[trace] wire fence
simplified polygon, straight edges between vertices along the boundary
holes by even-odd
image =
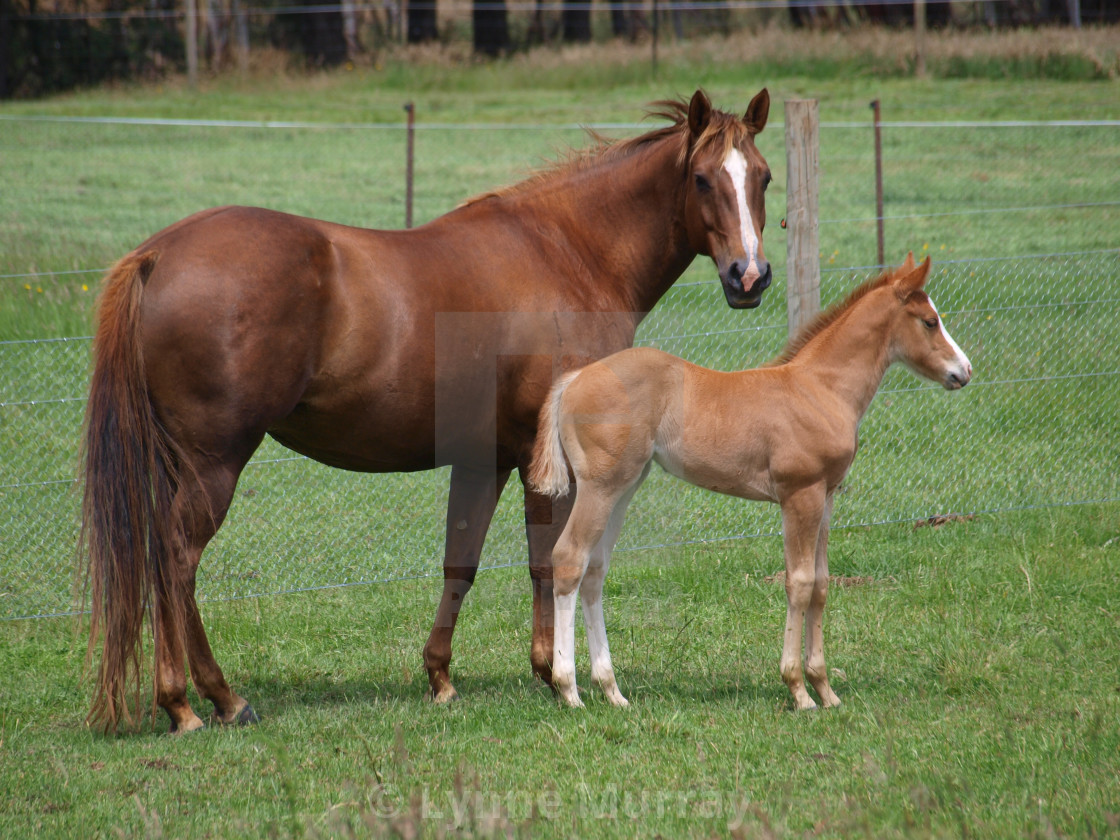
[[[953,335],[972,359],[977,375],[966,390],[950,395],[902,370],[891,370],[861,428],[861,452],[837,500],[833,527],[926,520],[930,517],[1120,500],[1120,325],[1115,315],[1120,298],[1120,124],[1039,124],[884,126],[887,258],[897,264],[908,249],[935,257],[930,289]],[[199,574],[199,595],[214,600],[432,575],[440,571],[448,470],[402,475],[359,475],[323,467],[267,441],[244,471],[228,520],[207,550]],[[0,617],[10,619],[72,612],[78,492],[74,478],[89,366],[90,338],[78,336],[0,340]],[[780,228],[771,223],[766,242],[778,279],[761,309],[746,313],[727,310],[710,265],[699,260],[643,323],[638,340],[714,368],[734,369],[763,363],[778,352],[786,339]],[[875,234],[873,165],[867,125],[824,125],[821,134],[822,303],[834,302],[874,270]],[[698,544],[780,533],[777,508],[705,493],[655,471],[632,507],[619,547],[619,560],[655,547]],[[484,569],[526,562],[520,488],[513,481],[504,494],[484,551]],[[18,260],[6,254],[1,284],[16,296],[93,285],[97,268],[15,271]],[[480,148],[466,143],[484,185],[507,182],[521,169],[521,153],[501,156],[492,126]],[[770,197],[772,218],[780,213],[781,129],[770,129],[766,153],[777,178]],[[112,131],[164,131],[163,143],[175,147],[175,133],[201,128],[115,126]],[[111,179],[129,206],[129,183],[117,169],[77,177]],[[523,145],[527,133],[548,147],[558,128],[521,128],[515,146]],[[432,138],[461,148],[470,132],[431,129]],[[332,178],[331,164],[299,174],[310,181]],[[267,200],[271,186],[267,178],[252,185]],[[366,224],[397,227],[388,215]],[[445,177],[439,166],[431,166],[431,184]],[[314,132],[319,143],[325,128],[282,130]],[[777,566],[779,555],[768,551],[765,564]],[[437,214],[431,197],[421,217]],[[191,163],[187,180],[198,179],[198,167]]]

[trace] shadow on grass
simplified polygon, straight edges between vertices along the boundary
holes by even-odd
[[[238,687],[264,719],[299,713],[313,708],[363,706],[439,708],[429,700],[426,684],[421,680],[380,680],[356,678],[334,679],[326,674],[293,680],[264,676],[254,677]],[[620,687],[631,703],[631,710],[664,706],[701,708],[706,704],[741,706],[745,709],[794,710],[789,691],[776,673],[773,680],[756,681],[741,674],[722,673],[706,675],[703,679],[642,668],[630,668],[619,672]],[[454,680],[460,699],[448,704],[448,708],[490,706],[497,708],[560,708],[560,703],[549,687],[530,674],[503,673],[462,675]],[[585,681],[581,686],[581,696],[588,708],[610,708],[600,690],[583,674]]]

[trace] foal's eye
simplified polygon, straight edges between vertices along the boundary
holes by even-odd
[[[711,184],[703,175],[697,174],[695,176],[695,183],[698,190],[703,193],[708,193],[711,189]]]
[[[935,317],[923,320],[924,325],[931,330],[936,328],[938,325],[938,319]]]

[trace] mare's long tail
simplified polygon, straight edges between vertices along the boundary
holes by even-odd
[[[170,511],[178,481],[176,452],[159,423],[149,397],[139,337],[139,310],[143,288],[159,256],[155,252],[125,256],[109,271],[100,303],[94,347],[94,366],[86,413],[82,459],[84,479],[80,552],[88,557],[85,585],[92,602],[87,665],[93,658],[99,638],[103,640],[94,696],[86,723],[114,730],[120,721],[133,725],[133,707],[139,720],[141,681],[142,632],[145,613],[171,610],[180,629],[182,600],[162,562],[174,548]]]
[[[572,371],[558,378],[541,408],[529,477],[532,488],[538,492],[553,497],[567,496],[570,485],[568,464],[560,437],[560,408],[564,392],[580,371]]]

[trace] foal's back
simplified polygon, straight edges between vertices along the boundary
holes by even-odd
[[[591,480],[608,490],[633,483],[651,459],[671,474],[705,489],[752,500],[778,502],[781,485],[791,480],[803,481],[809,472],[839,481],[855,453],[855,429],[836,429],[838,414],[827,410],[828,400],[796,363],[729,372],[708,369],[653,348],[635,348],[616,353],[583,369],[564,389],[560,409],[563,447],[580,481]]]

